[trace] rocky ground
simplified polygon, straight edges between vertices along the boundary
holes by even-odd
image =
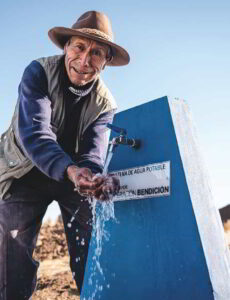
[[[63,228],[63,224],[61,218],[58,218],[56,223],[47,222],[43,224],[40,232],[35,251],[34,258],[40,262],[40,266],[38,272],[38,279],[36,291],[33,296],[32,300],[52,300],[56,299],[61,300],[80,300],[79,293],[73,280],[71,272],[69,266],[69,261],[68,254],[67,245]]]

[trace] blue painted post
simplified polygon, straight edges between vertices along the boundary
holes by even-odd
[[[133,196],[120,196],[120,200],[114,203],[117,222],[111,220],[106,223],[105,229],[110,235],[109,241],[103,241],[103,247],[100,259],[101,270],[95,266],[94,254],[96,245],[95,236],[91,240],[81,300],[100,300],[126,300],[130,299],[141,300],[230,300],[230,286],[229,257],[223,235],[223,231],[218,212],[213,202],[207,176],[200,153],[194,128],[188,108],[184,101],[170,99],[164,97],[116,114],[114,125],[127,129],[129,137],[141,139],[141,147],[138,151],[122,145],[117,148],[110,165],[109,172],[126,170],[127,172],[116,172],[120,177],[125,191],[127,182],[132,186]],[[128,170],[138,170],[139,174],[132,176],[128,180]],[[147,166],[152,166],[156,170],[152,174],[147,174]],[[166,172],[157,171],[155,166],[165,166]],[[160,182],[164,182],[168,189],[161,189]],[[92,270],[96,271],[92,277]]]

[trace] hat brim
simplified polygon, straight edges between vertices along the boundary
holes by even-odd
[[[126,65],[130,62],[130,57],[128,53],[125,49],[118,45],[114,43],[103,38],[101,38],[92,34],[84,33],[76,29],[72,29],[63,27],[55,27],[51,29],[50,29],[48,33],[49,38],[50,38],[55,45],[64,50],[64,46],[71,36],[77,36],[84,37],[107,44],[107,45],[111,46],[113,53],[113,59],[109,62],[106,64],[109,66],[121,66]]]

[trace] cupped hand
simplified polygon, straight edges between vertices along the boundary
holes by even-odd
[[[80,168],[74,165],[72,165],[67,168],[67,174],[69,179],[74,183],[75,189],[78,193],[84,196],[92,196],[96,189],[99,187],[100,183],[92,180],[93,176],[93,174],[90,169],[86,168]]]
[[[74,183],[75,189],[80,195],[85,196],[90,196],[94,197],[98,200],[103,201],[107,201],[111,199],[115,195],[119,192],[120,188],[120,182],[118,178],[114,176],[110,175],[93,174],[90,169],[86,168],[80,168],[74,165],[72,165],[67,168],[67,174],[69,179]]]
[[[96,183],[97,187],[98,186],[93,193],[93,196],[97,199],[101,201],[107,201],[111,199],[112,199],[112,197],[118,193],[120,189],[120,182],[118,178],[114,176],[110,175],[105,175],[107,176],[101,175],[95,175],[92,180]]]

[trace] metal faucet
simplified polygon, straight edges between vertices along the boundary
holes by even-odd
[[[106,158],[104,168],[102,174],[105,175],[107,174],[109,165],[113,155],[115,151],[115,148],[119,145],[127,145],[131,147],[136,149],[140,147],[140,140],[134,139],[130,139],[126,137],[127,133],[127,130],[123,128],[120,128],[109,123],[108,122],[107,127],[110,129],[115,132],[119,133],[119,135],[118,137],[114,137],[109,143],[109,147]]]
[[[127,133],[127,130],[123,128],[120,128],[109,123],[108,122],[107,127],[110,129],[115,132],[119,133],[119,135],[118,137],[114,137],[110,143],[111,144],[114,146],[122,145],[126,145],[136,149],[140,147],[140,140],[136,139],[128,138],[126,137]]]

